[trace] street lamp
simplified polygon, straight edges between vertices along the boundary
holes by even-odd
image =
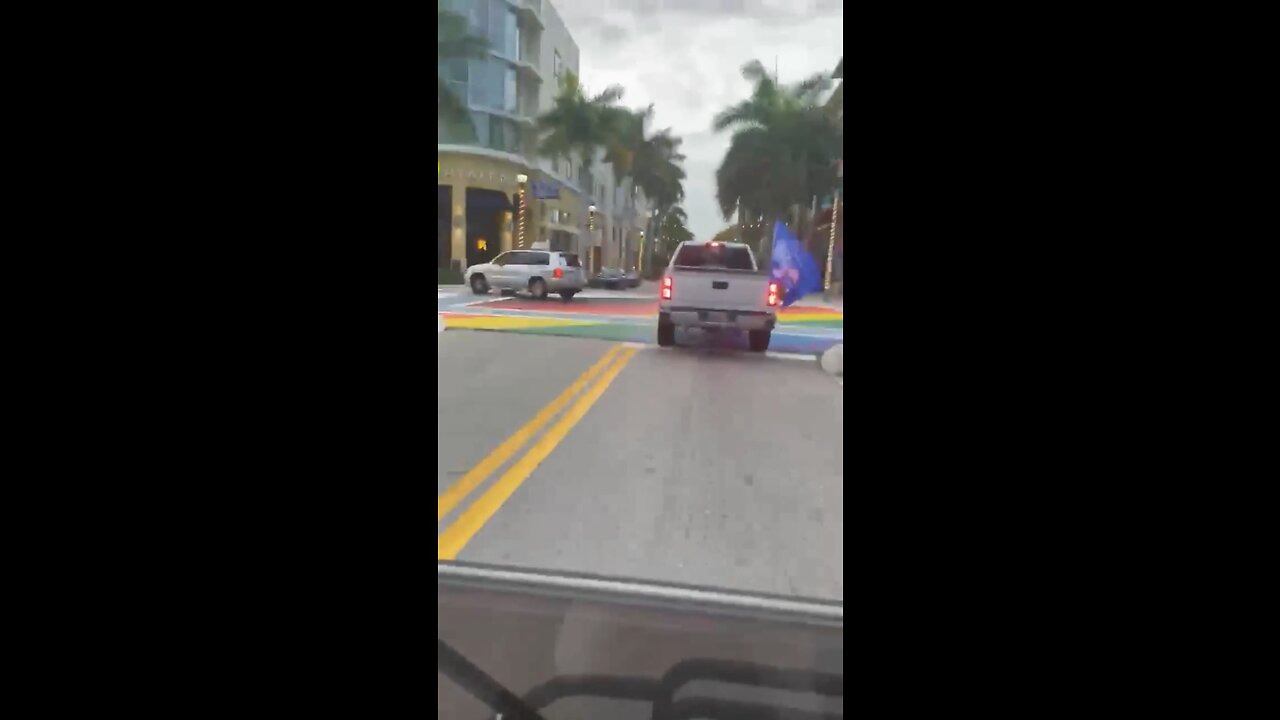
[[[588,223],[590,243],[591,248],[589,257],[592,259],[589,265],[591,272],[596,272],[597,268],[594,266],[595,260],[595,255],[594,251],[595,239],[594,233],[595,229],[595,216],[597,208],[594,204],[588,206],[588,211],[589,225]]]
[[[527,211],[526,194],[526,185],[529,178],[525,173],[517,174],[516,178],[518,185],[519,204],[518,213],[518,226],[517,247],[523,249],[525,246],[525,232]]]

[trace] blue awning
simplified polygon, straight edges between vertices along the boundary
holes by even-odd
[[[533,180],[531,184],[531,194],[534,199],[559,199],[561,189],[561,185],[555,181],[547,180]]]

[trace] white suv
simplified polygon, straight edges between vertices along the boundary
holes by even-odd
[[[512,250],[500,254],[490,262],[476,265],[467,268],[464,278],[475,294],[487,294],[490,288],[513,291],[528,290],[535,299],[544,299],[549,292],[558,292],[565,301],[569,300],[586,286],[586,279],[577,254],[534,250]]]

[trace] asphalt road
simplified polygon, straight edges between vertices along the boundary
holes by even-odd
[[[811,363],[714,348],[641,348],[600,340],[450,329],[438,336],[438,539],[441,558],[532,568],[570,571],[843,601],[843,386]]]

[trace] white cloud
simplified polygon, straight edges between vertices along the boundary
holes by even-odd
[[[714,173],[728,147],[728,135],[711,132],[713,115],[750,95],[750,86],[740,75],[741,66],[754,58],[773,68],[775,60],[781,81],[795,82],[816,73],[832,71],[843,54],[843,3],[830,0],[552,0],[579,46],[581,78],[589,91],[598,91],[616,83],[626,89],[624,104],[638,108],[654,103],[656,128],[671,127],[684,139],[686,208],[694,235],[705,239],[727,225],[715,201]]]

